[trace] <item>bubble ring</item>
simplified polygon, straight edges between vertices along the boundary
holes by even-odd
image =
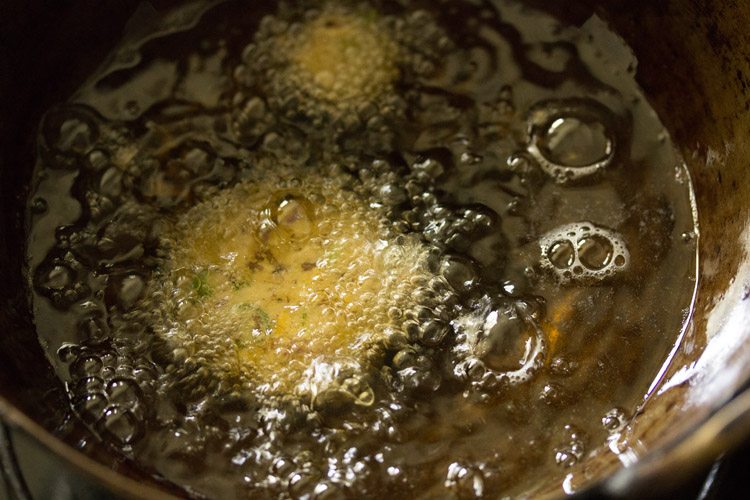
[[[601,104],[587,99],[544,100],[531,108],[528,117],[528,129],[529,141],[527,150],[542,170],[559,184],[567,184],[591,177],[601,172],[613,162],[618,148],[615,131],[615,120],[610,110]],[[543,138],[557,120],[571,118],[578,119],[586,123],[597,123],[603,125],[607,133],[608,143],[605,152],[605,156],[598,160],[588,164],[576,166],[566,165],[550,159],[543,151],[541,144]]]
[[[514,370],[501,371],[488,367],[479,356],[472,354],[464,358],[456,367],[454,373],[460,378],[470,380],[472,388],[479,389],[484,389],[492,387],[511,385],[518,385],[529,381],[543,365],[547,348],[544,333],[535,321],[519,312],[519,316],[530,330],[532,342],[521,361],[521,366]],[[478,316],[485,317],[486,309],[482,313],[474,316],[474,322]],[[473,320],[467,318],[469,322]]]
[[[533,341],[533,347],[525,354],[521,368],[510,371],[498,371],[484,366],[485,370],[484,374],[480,380],[479,385],[485,385],[488,379],[492,379],[493,383],[505,385],[516,385],[528,382],[543,365],[546,349],[546,344],[542,330],[533,321],[525,320],[524,322],[531,328],[534,333],[532,337]],[[477,385],[475,381],[473,385]]]
[[[541,254],[540,264],[543,269],[556,275],[561,284],[566,284],[576,281],[597,281],[611,276],[626,269],[629,265],[630,255],[624,240],[613,231],[586,221],[564,225],[547,233],[540,238],[539,243]],[[611,253],[599,269],[593,268],[581,260],[581,243],[586,240],[598,237],[606,240],[612,247]],[[570,262],[563,266],[556,265],[551,259],[550,255],[554,247],[561,243],[567,244],[572,253]]]

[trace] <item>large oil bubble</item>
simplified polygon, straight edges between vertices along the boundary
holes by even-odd
[[[617,145],[615,134],[615,121],[610,111],[602,105],[590,100],[565,100],[561,101],[544,101],[534,106],[528,116],[530,141],[528,147],[528,151],[545,173],[561,184],[565,184],[582,180],[598,174],[611,165],[614,158]]]
[[[627,269],[630,259],[630,255],[623,238],[613,231],[588,222],[580,222],[562,226],[546,234],[540,239],[541,261],[542,268],[554,274],[562,284],[574,282],[595,283],[603,280]]]
[[[493,300],[488,297],[483,297],[473,310],[455,320],[454,325],[459,333],[454,351],[459,361],[456,365],[454,371],[460,378],[469,380],[473,386],[479,389],[488,389],[503,384],[518,384],[530,380],[542,365],[546,351],[544,336],[540,328],[528,312],[528,304],[507,299]]]

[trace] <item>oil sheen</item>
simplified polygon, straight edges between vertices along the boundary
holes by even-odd
[[[58,433],[91,454],[103,450],[194,495],[221,498],[493,498],[545,491],[571,492],[587,485],[589,464],[603,454],[638,453],[628,448],[628,426],[676,345],[690,313],[695,284],[697,230],[689,176],[666,131],[636,85],[632,55],[597,17],[576,28],[514,0],[189,2],[169,12],[140,8],[116,49],[70,99],[47,112],[39,128],[37,165],[29,203],[28,261],[38,337],[70,396],[69,417],[85,425],[87,436]]]

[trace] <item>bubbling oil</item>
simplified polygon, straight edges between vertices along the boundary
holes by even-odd
[[[434,276],[428,269],[429,248],[411,235],[395,238],[381,223],[381,211],[368,206],[334,174],[326,178],[306,170],[286,170],[276,165],[190,209],[163,238],[162,246],[169,249],[168,263],[171,271],[161,278],[165,282],[148,294],[160,300],[146,307],[160,310],[166,304],[177,310],[161,310],[160,315],[172,321],[154,323],[158,334],[167,339],[177,358],[204,356],[214,376],[225,380],[236,379],[240,387],[247,385],[258,394],[272,393],[297,394],[316,407],[325,399],[349,400],[357,405],[370,406],[376,396],[365,375],[384,353],[386,343],[392,345],[405,338],[402,322],[416,304],[411,296]]]
[[[424,497],[473,498],[575,490],[586,485],[589,464],[603,454],[627,452],[628,424],[675,343],[689,310],[695,285],[696,241],[679,235],[697,233],[687,171],[628,71],[607,55],[612,36],[596,19],[576,29],[512,0],[437,2],[349,2],[193,2],[153,21],[154,33],[130,36],[72,98],[45,114],[38,136],[38,163],[29,208],[28,253],[34,312],[41,342],[70,396],[70,417],[85,423],[93,441],[119,457],[182,488],[189,495],[223,498]]]

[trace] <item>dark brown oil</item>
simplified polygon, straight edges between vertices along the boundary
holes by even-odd
[[[658,377],[690,316],[695,283],[697,229],[689,176],[667,133],[634,82],[634,63],[623,44],[595,18],[576,29],[513,1],[375,1],[356,3],[194,2],[161,17],[144,11],[116,51],[70,100],[47,112],[38,137],[39,158],[29,209],[28,255],[39,339],[69,392],[72,412],[112,451],[194,494],[217,498],[420,497],[493,497],[530,493],[555,484],[567,494],[587,484],[586,464],[602,453],[638,454],[627,446],[627,424]],[[169,295],[170,246],[179,245],[172,230],[188,210],[283,167],[294,172],[302,193],[308,175],[334,178],[380,215],[382,238],[396,244],[415,237],[426,251],[431,279],[414,284],[412,301],[393,314],[396,331],[364,358],[368,373],[354,374],[376,394],[372,404],[358,405],[335,399],[314,404],[302,393],[263,393],[261,381],[229,380],[209,362],[217,339],[206,338],[184,347],[165,341],[170,328],[184,328],[174,318],[178,298],[200,300],[202,284],[184,297]],[[355,35],[354,49],[332,47],[360,65],[312,83],[286,72],[284,49],[298,50],[295,39],[328,10],[337,14],[322,28]],[[336,78],[362,88],[335,87]]]

